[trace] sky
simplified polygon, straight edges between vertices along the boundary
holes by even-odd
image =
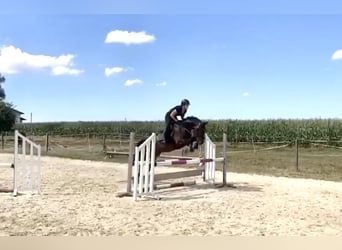
[[[6,101],[13,103],[17,109],[23,112],[28,123],[32,112],[33,122],[70,121],[163,120],[166,112],[186,97],[191,103],[188,114],[204,119],[261,119],[342,118],[341,100],[342,86],[342,4],[337,1],[278,1],[276,6],[272,1],[221,1],[219,6],[216,1],[173,1],[173,5],[167,4],[161,5],[159,1],[126,1],[125,5],[116,1],[61,1],[55,2],[38,0],[26,1],[13,0],[3,2],[0,14],[0,73],[7,79],[3,86],[7,96]]]

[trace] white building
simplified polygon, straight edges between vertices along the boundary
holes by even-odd
[[[12,108],[12,110],[15,114],[15,122],[16,124],[21,123],[25,120],[26,120],[26,119],[20,116],[24,114],[24,113],[15,109]]]

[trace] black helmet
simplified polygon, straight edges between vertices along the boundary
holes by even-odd
[[[188,99],[183,99],[181,103],[181,105],[190,105],[190,103]]]

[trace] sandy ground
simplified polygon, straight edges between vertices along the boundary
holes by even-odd
[[[246,236],[275,235],[337,235],[342,236],[342,183],[312,180],[281,178],[253,175],[229,173],[228,178],[237,188],[223,188],[217,189],[208,184],[204,184],[198,178],[198,185],[162,190],[157,193],[163,200],[141,200],[133,203],[132,198],[117,198],[115,193],[125,190],[126,171],[127,165],[121,164],[63,159],[43,156],[42,195],[21,195],[15,198],[9,193],[0,193],[0,235],[191,235],[237,235]],[[0,169],[0,188],[11,185],[12,171],[8,169]],[[0,154],[0,162],[12,161],[12,155]],[[217,171],[217,181],[222,180],[221,174]]]

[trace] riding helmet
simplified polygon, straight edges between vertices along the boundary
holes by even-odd
[[[181,103],[181,105],[190,105],[190,103],[188,99],[183,99]]]

